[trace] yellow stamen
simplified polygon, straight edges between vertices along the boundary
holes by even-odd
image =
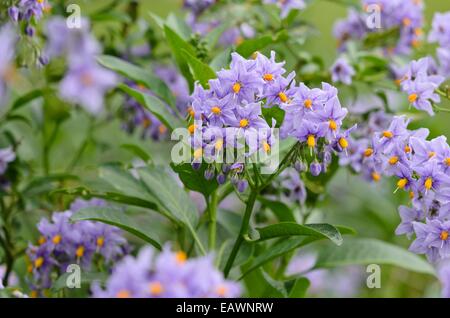
[[[402,22],[404,26],[408,26],[411,25],[412,22],[411,19],[407,18],[404,18]]]
[[[241,128],[246,128],[249,124],[249,123],[248,119],[241,119],[239,124]]]
[[[272,81],[274,78],[273,74],[268,73],[270,74],[265,74],[263,77],[264,80],[267,81]]]
[[[228,290],[227,289],[225,286],[219,286],[217,289],[217,295],[220,297],[225,297],[227,293]]]
[[[87,73],[83,74],[81,78],[81,82],[86,86],[90,86],[94,83],[94,79],[91,74]]]
[[[430,190],[433,186],[433,179],[430,177],[426,179],[424,185],[427,190]]]
[[[288,101],[288,97],[287,96],[284,92],[280,92],[278,95],[280,99],[283,103],[286,103]]]
[[[414,32],[417,37],[419,37],[423,34],[423,30],[420,28],[416,28],[414,31]]]
[[[440,239],[444,241],[446,241],[449,237],[449,232],[444,230],[444,232],[443,230],[440,234]]]
[[[56,245],[60,244],[60,243],[62,239],[61,235],[57,234],[59,235],[55,235],[52,240],[52,242]]]
[[[161,124],[158,128],[158,130],[160,134],[164,134],[167,130],[167,127],[165,125]]]
[[[130,292],[126,290],[122,290],[120,291],[116,294],[116,298],[130,298],[131,296]]]
[[[409,145],[406,145],[404,149],[405,153],[410,153],[412,149],[411,148]]]
[[[222,149],[223,147],[223,143],[224,143],[223,139],[218,139],[215,144],[215,149],[218,151]]]
[[[83,257],[85,250],[84,246],[79,246],[77,249],[75,255],[76,253],[77,258],[79,258]]]
[[[203,149],[201,148],[199,148],[195,150],[194,153],[194,158],[197,159],[201,158],[203,154]]]
[[[220,114],[221,114],[221,109],[217,106],[215,106],[211,108],[212,113],[217,115]]]
[[[263,143],[263,148],[266,153],[269,153],[271,151],[271,147],[265,140]]]
[[[428,158],[430,159],[434,157],[435,155],[436,157],[436,152],[432,151],[431,150],[428,154]]]
[[[304,102],[304,104],[305,108],[306,108],[310,109],[312,106],[312,100],[310,99],[306,99]]]
[[[38,298],[38,292],[36,290],[32,290],[30,293],[30,297],[33,298]]]
[[[410,191],[409,193],[409,197],[411,200],[414,199],[415,195],[413,191]]]
[[[389,163],[390,165],[394,165],[398,163],[399,159],[399,158],[398,156],[394,156],[389,159]]]
[[[389,138],[393,138],[393,133],[390,131],[384,131],[383,133],[383,137],[391,139]]]
[[[370,148],[367,148],[364,152],[364,157],[368,157],[373,156],[371,155],[375,152],[374,151],[373,149],[369,147]]]
[[[32,273],[33,269],[33,265],[31,264],[30,263],[27,267],[27,271],[28,273]]]
[[[241,84],[239,83],[235,83],[232,87],[234,93],[236,94],[240,92],[241,88]]]
[[[411,104],[415,102],[416,102],[416,101],[418,97],[418,95],[414,93],[412,95],[411,93],[408,97],[408,100]]]
[[[96,245],[99,247],[103,247],[104,245],[105,240],[103,236],[99,236],[101,237],[98,237],[96,241]]]
[[[187,259],[187,254],[182,251],[180,251],[176,253],[175,258],[176,256],[176,260],[179,264],[183,264],[185,263]]]
[[[447,157],[444,161],[444,163],[448,166],[450,166],[450,157]]]
[[[154,283],[150,283],[150,293],[153,295],[160,295],[163,291],[163,287],[161,283],[159,282],[152,282]]]
[[[307,144],[310,148],[314,148],[316,144],[315,136],[313,135],[309,135],[307,138]]]
[[[337,130],[337,125],[335,121],[334,120],[330,120],[329,123],[329,128],[334,131]]]
[[[414,38],[411,42],[411,46],[415,48],[419,47],[421,44],[421,42],[419,40],[415,39]]]
[[[39,258],[35,259],[34,263],[34,267],[38,269],[39,268],[42,266],[44,262],[44,258],[42,257],[37,257]]]
[[[373,172],[371,176],[372,176],[373,181],[378,182],[382,179],[381,178],[380,174],[379,174],[375,172]]]
[[[189,126],[188,129],[189,133],[192,135],[194,134],[195,130],[197,127],[197,125],[193,124]]]
[[[188,106],[187,113],[192,117],[196,116],[195,115],[195,113],[192,106],[190,106],[189,108]]]
[[[408,183],[408,180],[405,178],[401,179],[397,182],[397,187],[400,189],[404,189]]]
[[[348,148],[349,145],[348,142],[345,138],[341,137],[339,140],[339,145],[344,149]]]

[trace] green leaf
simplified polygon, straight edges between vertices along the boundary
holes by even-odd
[[[355,239],[346,240],[340,248],[336,248],[328,246],[318,249],[317,262],[314,268],[326,268],[349,265],[386,264],[401,267],[405,269],[420,273],[436,275],[434,268],[429,263],[419,256],[412,253],[397,246],[374,239]]]
[[[169,46],[174,56],[178,66],[181,72],[188,82],[191,92],[193,89],[193,85],[194,81],[189,69],[189,65],[183,56],[181,52],[184,50],[190,54],[195,56],[196,54],[195,49],[175,32],[169,26],[165,25],[164,28],[165,35]]]
[[[218,188],[218,184],[215,178],[209,181],[204,178],[204,173],[206,169],[206,165],[202,165],[198,170],[193,169],[191,164],[187,163],[179,165],[171,164],[172,169],[176,172],[187,189],[202,193],[206,198]]]
[[[276,106],[268,108],[262,108],[262,113],[266,121],[271,128],[272,126],[272,121],[274,118],[276,122],[276,126],[278,129],[281,125],[284,119],[285,115],[285,111],[282,109]]]
[[[302,225],[292,222],[281,222],[281,223],[270,225],[266,227],[262,228],[257,228],[260,237],[259,241],[280,237],[291,236],[310,236],[320,238],[327,238],[337,245],[341,245],[343,241],[341,234],[337,228],[329,224],[314,224]]]
[[[119,88],[132,97],[139,103],[152,113],[167,127],[171,130],[181,127],[185,126],[183,122],[172,114],[169,110],[166,105],[161,102],[158,98],[142,92],[136,89],[130,87],[124,84],[120,84]]]
[[[287,205],[279,201],[275,201],[269,200],[261,196],[259,198],[258,196],[258,201],[262,203],[263,205],[268,207],[275,215],[280,222],[294,222],[296,221],[292,211]]]
[[[223,68],[227,67],[230,63],[231,58],[232,48],[227,48],[222,52],[217,55],[210,63],[210,67],[215,71],[219,71]]]
[[[191,34],[191,28],[186,24],[185,20],[178,17],[175,14],[171,13],[167,16],[166,22],[167,26],[168,26],[182,38],[182,39],[187,40],[190,38]]]
[[[205,254],[205,250],[194,228],[198,222],[198,212],[196,207],[188,195],[176,182],[173,178],[160,167],[148,167],[146,168],[141,168],[137,170],[140,177],[150,191],[156,199],[157,204],[165,211],[186,226],[193,236],[201,252]]]
[[[147,152],[139,146],[134,144],[125,144],[121,145],[121,149],[122,148],[137,156],[138,157],[146,163],[148,163],[152,161],[152,159],[149,153]]]
[[[259,50],[261,50],[268,46],[280,42],[288,40],[288,34],[286,30],[284,30],[273,36],[268,34],[262,36],[258,38],[250,39],[246,40],[242,43],[236,48],[236,52],[246,58]]]
[[[121,59],[113,56],[104,55],[99,57],[98,58],[98,62],[105,67],[112,70],[129,79],[139,84],[143,85],[149,89],[155,94],[166,102],[170,105],[175,106],[175,99],[166,83],[159,78],[153,75],[150,70],[145,70],[141,67],[135,65]]]
[[[71,217],[71,221],[81,221],[85,220],[96,221],[111,225],[119,228],[139,238],[152,245],[158,249],[161,249],[161,245],[158,243],[158,239],[154,237],[154,233],[149,233],[148,229],[141,228],[140,223],[134,222],[134,220],[127,215],[123,211],[111,208],[103,207],[90,207],[81,209],[77,212]]]
[[[181,54],[188,64],[191,72],[195,80],[199,81],[204,88],[208,88],[208,81],[216,77],[216,73],[206,64],[201,61],[187,51],[182,48]]]
[[[296,279],[293,284],[292,288],[290,289],[288,297],[291,298],[305,298],[306,296],[307,291],[310,285],[310,281],[306,278],[302,277],[303,278]]]
[[[32,101],[38,98],[43,97],[44,93],[45,92],[41,89],[37,89],[29,92],[15,100],[12,106],[11,110],[16,110],[20,108],[25,106]]]
[[[282,239],[271,246],[262,253],[255,258],[252,263],[247,270],[242,274],[241,279],[254,270],[262,266],[268,262],[274,259],[301,247],[322,239],[327,238],[325,235],[317,235],[313,236],[302,237],[304,236],[289,238],[291,239]],[[351,234],[355,232],[349,228],[345,227],[335,226],[343,234]],[[338,249],[343,248],[341,247],[337,248],[333,245],[332,247]]]
[[[81,278],[80,283],[83,285],[89,285],[93,282],[95,281],[99,281],[101,283],[105,282],[108,278],[108,274],[104,272],[92,273],[94,272],[84,272],[81,274]],[[67,272],[58,277],[54,283],[53,282],[52,289],[51,287],[53,293],[56,293],[66,288],[67,286],[67,279],[74,273],[68,272]]]

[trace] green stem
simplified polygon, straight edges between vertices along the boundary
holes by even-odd
[[[250,195],[248,199],[244,216],[242,222],[239,234],[234,244],[233,248],[225,266],[224,273],[225,277],[229,277],[228,276],[241,245],[244,240],[244,235],[247,234],[254,205],[256,201],[257,196],[259,192],[258,189],[252,189]]]
[[[70,163],[66,169],[66,172],[69,173],[73,170],[78,162],[81,158],[89,143],[91,141],[92,135],[94,128],[94,119],[90,117],[90,122],[86,137],[75,155]]]
[[[210,218],[209,231],[209,250],[212,251],[215,249],[216,245],[217,222],[217,212],[218,198],[217,193],[215,190],[211,195],[210,201],[209,201],[208,205],[208,209]]]
[[[47,175],[50,173],[49,154],[52,146],[55,140],[58,133],[60,127],[60,123],[58,122],[57,122],[54,127],[50,136],[48,140],[47,139],[47,135],[45,129],[45,124],[43,127],[44,146],[43,151],[43,160],[44,174]]]

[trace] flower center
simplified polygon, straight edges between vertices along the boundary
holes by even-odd
[[[99,236],[101,237],[98,237],[96,241],[96,245],[99,247],[103,247],[104,245],[105,240],[103,236]]]
[[[367,157],[373,156],[372,155],[374,151],[372,148],[367,148],[364,152],[364,156]]]
[[[131,296],[130,292],[127,290],[123,290],[119,291],[116,295],[117,298],[130,298]]]
[[[348,148],[348,141],[343,137],[342,136],[339,140],[339,145],[344,149]]]
[[[384,131],[383,133],[383,137],[388,138],[388,139],[393,138],[394,135],[393,134],[391,131]]]
[[[431,150],[428,154],[428,158],[430,159],[436,156],[436,152],[432,151]]]
[[[58,234],[56,235],[52,238],[52,242],[56,245],[60,244],[60,243],[62,239],[61,235]]]
[[[203,149],[201,148],[199,148],[195,150],[194,153],[194,158],[197,159],[201,158],[203,154]]]
[[[280,99],[283,103],[286,103],[288,101],[288,97],[287,96],[284,92],[280,92],[278,95]]]
[[[408,180],[405,178],[401,179],[400,179],[397,184],[397,187],[401,189],[404,189],[408,183]]]
[[[192,117],[196,116],[195,115],[195,113],[191,105],[189,108],[188,106],[187,113]]]
[[[189,126],[188,129],[188,130],[191,135],[194,134],[195,130],[197,127],[195,124],[193,124]]]
[[[444,161],[444,163],[448,166],[450,166],[450,157],[447,157]]]
[[[166,126],[162,124],[158,127],[158,130],[160,134],[164,134],[167,130]]]
[[[37,269],[41,267],[42,266],[44,262],[44,258],[42,257],[37,257],[39,258],[35,259],[34,264],[35,268],[37,268]]]
[[[404,149],[405,153],[410,153],[411,151],[411,147],[407,145],[406,145]]]
[[[222,149],[223,147],[223,139],[218,139],[215,144],[215,149],[218,151]]]
[[[246,128],[249,124],[249,123],[248,119],[241,119],[239,124],[241,128]]]
[[[313,135],[309,135],[307,138],[307,144],[310,148],[314,148],[316,144],[315,136]]]
[[[225,297],[227,292],[227,288],[224,286],[219,286],[217,289],[217,295],[220,297]]]
[[[177,252],[175,256],[177,263],[182,264],[184,264],[185,263],[187,259],[187,254],[182,251],[178,251],[180,252]]]
[[[335,121],[334,120],[330,120],[329,123],[329,128],[334,131],[337,130],[337,125]]]
[[[41,245],[42,245],[46,242],[46,238],[44,236],[40,236],[39,241],[38,239],[38,244]]]
[[[241,88],[241,84],[239,83],[235,83],[232,87],[234,93],[237,94],[240,92]]]
[[[263,143],[263,148],[266,153],[269,153],[271,151],[271,147],[265,140]]]
[[[412,22],[411,19],[407,18],[404,18],[402,21],[403,25],[406,26],[410,26]]]
[[[220,114],[221,113],[221,109],[217,106],[215,106],[211,108],[212,113],[216,115]]]
[[[87,86],[91,86],[94,82],[94,80],[91,74],[89,73],[84,73],[81,78],[81,80],[83,84],[83,85]]]
[[[306,99],[304,102],[304,104],[305,108],[306,108],[310,109],[312,106],[312,100],[310,99]]]
[[[399,158],[398,156],[394,156],[389,159],[389,163],[390,165],[394,165],[398,163],[399,159]]]
[[[76,255],[78,259],[79,258],[83,257],[85,250],[84,246],[79,246],[76,251]]]
[[[269,74],[265,74],[263,77],[264,80],[267,81],[272,81],[274,78],[273,74],[267,73]]]
[[[375,172],[373,172],[371,176],[372,176],[373,181],[377,182],[380,181],[381,177],[380,174],[379,174]]]
[[[416,101],[418,97],[418,95],[414,93],[412,95],[411,93],[408,97],[408,101],[411,103],[417,102]]]
[[[427,190],[430,190],[433,186],[433,179],[430,177],[428,177],[425,181],[424,185]]]
[[[449,232],[444,230],[444,232],[443,230],[440,234],[440,239],[444,241],[446,241],[447,240],[449,236]]]
[[[161,283],[159,282],[152,282],[154,283],[150,283],[150,293],[153,295],[160,295],[163,291],[163,287]]]

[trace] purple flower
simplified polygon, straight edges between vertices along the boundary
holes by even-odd
[[[257,53],[256,58],[256,66],[255,70],[268,85],[281,76],[286,72],[284,68],[285,62],[277,63],[275,59],[276,55],[274,51],[271,51],[270,59],[263,54]]]
[[[280,183],[282,187],[288,190],[289,194],[288,198],[292,201],[296,202],[301,205],[305,203],[307,195],[306,189],[304,184],[300,177],[300,175],[298,171],[294,169],[288,169],[283,172],[281,176],[284,180]]]
[[[88,111],[93,114],[97,114],[103,110],[104,98],[105,93],[117,84],[117,76],[112,72],[101,67],[94,62],[87,61],[86,63],[76,65],[72,65],[68,72],[60,84],[60,96],[67,101],[83,106]]]
[[[237,126],[237,120],[233,110],[235,106],[232,103],[232,99],[230,95],[227,96],[221,99],[215,98],[211,98],[206,101],[204,105],[204,114],[209,122],[210,125],[221,127],[228,125]]]
[[[427,39],[431,42],[438,42],[440,46],[448,48],[450,45],[450,12],[442,13],[439,12],[434,15],[432,25],[432,29]]]
[[[397,144],[403,142],[405,138],[409,135],[407,128],[409,121],[405,116],[396,116],[392,121],[388,129],[382,132],[380,136],[380,142],[379,146],[383,148],[385,153],[389,153],[393,149],[395,148]]]
[[[313,161],[310,165],[310,171],[311,175],[315,176],[316,177],[320,175],[322,171],[322,165],[317,161]]]
[[[355,71],[353,67],[349,64],[347,60],[341,57],[335,62],[331,68],[332,78],[333,83],[341,82],[347,85],[351,85],[352,81],[352,77],[355,75]]]
[[[263,128],[265,129],[269,128],[267,122],[260,116],[262,115],[261,111],[261,107],[260,103],[248,103],[250,104],[245,104],[236,108],[237,127],[241,128],[245,130],[252,129],[250,128],[259,129]]]
[[[440,66],[439,73],[443,76],[449,79],[450,75],[450,52],[449,48],[438,48],[437,51],[437,55],[439,60]]]
[[[9,163],[14,161],[16,159],[16,155],[12,148],[13,147],[7,147],[9,148],[0,149],[0,175],[3,175],[6,171]]]
[[[450,185],[450,178],[445,174],[441,171],[436,163],[432,163],[420,167],[416,167],[416,171],[420,177],[418,184],[418,190],[426,194],[431,190],[436,191],[443,187]]]
[[[17,41],[17,37],[11,25],[7,24],[0,29],[0,41],[2,44],[0,47],[0,105],[6,102],[7,97],[8,93],[7,88],[8,84],[11,82],[14,70],[13,62],[15,54],[15,46]]]
[[[450,264],[448,264],[448,260],[444,265],[441,265],[438,271],[439,279],[442,285],[442,290],[441,294],[443,298],[450,298]]]
[[[315,124],[311,122],[306,122],[295,131],[295,135],[300,142],[306,142],[307,146],[311,149],[313,149],[316,147],[318,138],[323,137],[324,137],[326,133],[326,129],[322,126]]]
[[[318,108],[312,115],[312,119],[325,126],[327,130],[327,138],[330,140],[336,137],[336,135],[342,125],[343,120],[346,116],[348,112],[346,108],[342,108],[339,99],[335,97],[328,100],[323,108]]]
[[[415,253],[420,254],[425,254],[430,262],[434,263],[438,260],[439,256],[439,249],[433,246],[428,245],[426,242],[428,237],[430,233],[430,226],[426,224],[419,222],[413,222],[413,227],[416,237],[409,248],[409,250]]]
[[[301,10],[305,8],[306,6],[304,0],[282,0],[284,1],[276,0],[264,0],[264,3],[269,4],[276,4],[281,10],[281,18],[284,18],[288,16],[292,9],[293,10]]]
[[[440,257],[444,259],[450,257],[450,221],[443,221],[438,219],[434,219],[430,220],[428,219],[426,224],[428,233],[426,238],[424,242],[428,247],[433,247],[438,249]]]
[[[401,224],[397,227],[396,232],[395,230],[396,235],[401,235],[406,234],[410,239],[414,232],[413,223],[422,221],[425,217],[425,216],[422,210],[414,209],[416,208],[411,208],[404,206],[400,206],[399,208],[399,212],[401,219]]]
[[[189,260],[184,252],[173,252],[167,247],[155,258],[150,248],[144,248],[136,259],[129,256],[116,266],[106,284],[106,290],[102,290],[98,285],[92,285],[93,296],[102,298],[121,297],[148,297],[153,298],[157,297],[172,298],[229,297],[236,297],[240,295],[240,288],[238,284],[225,280],[222,275],[213,265],[213,260],[210,256]]]
[[[236,53],[232,53],[232,63],[235,63],[230,70],[222,70],[217,73],[219,79],[221,83],[226,89],[227,93],[230,94],[236,98],[238,102],[245,101],[250,102],[254,100],[256,94],[260,94],[264,83],[263,79],[254,71],[249,71],[241,59],[243,58]]]
[[[408,100],[411,105],[417,109],[426,111],[430,116],[434,115],[433,107],[432,106],[432,102],[439,103],[440,99],[439,94],[435,93],[436,85],[430,82],[422,81],[418,79],[408,86],[407,92],[408,94]]]

